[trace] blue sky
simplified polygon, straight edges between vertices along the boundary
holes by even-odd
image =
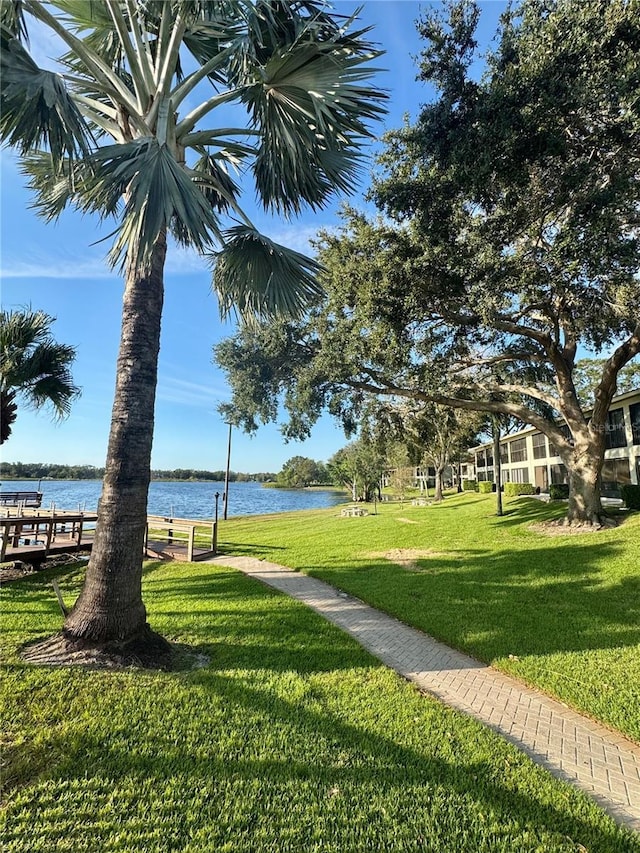
[[[109,271],[104,259],[110,242],[91,245],[109,233],[113,226],[68,210],[55,225],[42,222],[29,207],[31,200],[12,154],[4,150],[0,160],[1,198],[0,264],[3,308],[8,309],[28,305],[57,317],[53,329],[56,340],[78,348],[72,374],[83,391],[67,420],[53,423],[46,409],[36,413],[21,407],[11,438],[2,447],[3,461],[103,465],[106,453],[120,328],[122,280]],[[168,256],[152,468],[223,469],[226,463],[227,429],[216,409],[219,403],[229,398],[224,376],[212,363],[212,345],[235,331],[232,322],[220,322],[216,300],[210,290],[210,273],[198,257],[173,248]],[[378,76],[379,85],[390,94],[389,112],[379,131],[400,126],[405,113],[414,118],[427,95],[424,85],[417,82],[414,58],[421,48],[414,23],[426,4],[407,0],[364,0],[361,21],[374,27],[371,36],[387,54],[375,64],[387,70]],[[347,442],[342,432],[328,416],[316,425],[310,440],[285,444],[276,425],[263,426],[253,438],[234,430],[231,468],[243,472],[278,471],[289,457],[299,454],[324,461]],[[264,216],[249,195],[243,199],[244,207],[261,229],[286,245],[307,252],[309,239],[320,229],[334,226],[340,201],[320,213],[308,213],[289,223]],[[481,32],[492,35],[504,2],[482,2]],[[358,206],[368,183],[368,168],[364,169],[360,186],[355,187],[350,202]],[[358,4],[344,1],[332,4],[339,13],[352,12]]]

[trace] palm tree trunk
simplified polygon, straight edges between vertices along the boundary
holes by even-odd
[[[123,645],[159,640],[149,629],[141,592],[142,566],[154,421],[154,411],[163,299],[163,274],[166,251],[166,235],[161,235],[154,250],[150,270],[142,275],[135,269],[127,269],[122,319],[122,332],[117,367],[116,386],[103,487],[98,512],[96,536],[83,590],[65,623],[63,633],[68,640],[89,641],[92,645]]]

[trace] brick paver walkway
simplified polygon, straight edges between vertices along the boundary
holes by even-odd
[[[248,557],[219,557],[210,561],[235,568],[303,602],[349,634],[381,661],[447,704],[474,717],[494,729],[555,775],[587,791],[612,817],[640,832],[640,747],[550,698],[491,668],[434,640],[427,635],[402,623],[323,582],[275,564]]]

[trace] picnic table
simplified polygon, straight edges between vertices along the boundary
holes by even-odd
[[[361,506],[350,506],[344,507],[341,511],[341,517],[359,517],[366,516],[369,514],[367,509]]]

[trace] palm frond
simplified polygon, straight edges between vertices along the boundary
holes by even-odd
[[[51,0],[51,4],[63,13],[62,18],[67,28],[81,35],[84,43],[104,60],[106,64],[120,75],[124,68],[124,52],[111,16],[103,0]],[[84,67],[76,58],[74,53],[70,52],[61,59],[78,73],[84,71]]]
[[[22,45],[3,25],[0,31],[0,133],[2,140],[17,148],[21,154],[46,146],[50,151],[55,163],[61,163],[65,157],[74,160],[81,156],[88,156],[92,147],[93,137],[82,116],[72,99],[60,75],[39,68]]]
[[[20,41],[28,44],[28,33],[24,17],[23,0],[4,0],[0,4],[0,25],[6,28],[7,32]]]
[[[55,221],[69,204],[74,202],[82,186],[82,174],[90,171],[82,161],[75,163],[66,158],[62,161],[61,168],[56,168],[49,153],[42,151],[35,151],[23,157],[19,165],[20,170],[28,179],[27,186],[34,192],[35,200],[31,203],[31,207],[36,210],[37,214],[47,221]]]
[[[0,311],[0,385],[7,414],[15,421],[16,407],[14,401],[17,395],[29,405],[39,408],[45,404],[52,405],[56,417],[63,417],[69,413],[71,402],[80,394],[80,389],[73,383],[70,368],[76,354],[74,347],[57,343],[51,335],[51,328],[54,318],[44,312],[26,308],[18,311]],[[3,441],[8,436],[3,431]]]
[[[81,201],[85,209],[104,214],[115,214],[124,196],[125,204],[117,231],[118,236],[109,256],[111,262],[114,266],[126,260],[141,270],[147,268],[158,236],[167,228],[180,244],[193,246],[199,252],[210,250],[212,243],[222,241],[216,215],[206,197],[174,157],[166,145],[159,144],[156,138],[149,137],[118,145],[104,146],[91,157],[92,174],[91,183],[85,184],[85,192]]]
[[[316,278],[321,268],[316,261],[277,243],[253,229],[243,226],[238,226],[225,232],[225,244],[222,250],[210,256],[213,266],[212,286],[218,297],[222,317],[226,317],[235,309],[246,324],[258,319],[281,317],[299,318],[323,296],[323,289]]]
[[[80,393],[80,389],[74,384],[69,366],[75,358],[75,348],[60,344],[52,340],[48,340],[34,349],[22,364],[23,380],[20,386],[20,391],[34,408],[39,408],[46,404],[51,405],[57,417],[61,418],[68,415],[73,401]]]
[[[246,4],[239,3],[235,0],[225,0],[225,2],[195,2],[191,4],[191,16],[183,39],[185,46],[197,62],[199,66],[203,66],[220,55],[222,51],[232,43],[240,44],[246,33],[245,14]],[[216,67],[208,75],[211,82],[226,84],[226,77],[223,69]]]
[[[204,194],[211,208],[219,212],[226,212],[233,205],[239,194],[239,188],[225,169],[224,158],[204,152],[191,168],[190,173],[194,181]]]
[[[261,141],[254,169],[257,185],[265,207],[290,213],[300,211],[302,202],[314,207],[323,206],[336,186],[347,191],[352,190],[354,177],[359,167],[360,147],[365,138],[373,136],[367,124],[384,114],[385,93],[363,83],[375,70],[366,63],[379,54],[357,52],[333,41],[322,43],[302,41],[289,48],[274,53],[251,85],[244,89],[242,99],[251,114],[253,126],[260,130]]]

